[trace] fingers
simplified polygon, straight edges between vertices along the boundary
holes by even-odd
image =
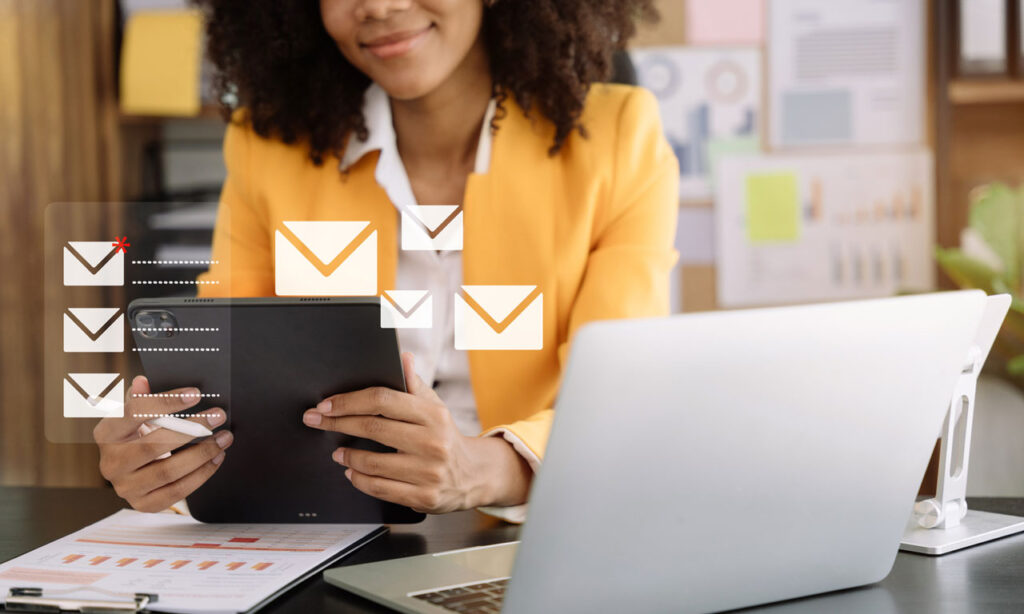
[[[208,480],[219,468],[224,458],[223,452],[209,461],[204,463],[187,475],[176,481],[154,490],[132,503],[134,509],[147,512],[157,512],[165,509],[176,502],[188,496]]]
[[[401,359],[405,378],[406,386],[410,394],[418,395],[426,385],[415,371],[414,367],[415,363],[414,353],[410,352],[401,352]]]
[[[117,459],[105,467],[101,467],[101,471],[107,479],[113,482],[119,477],[131,474],[146,465],[167,456],[173,451],[194,440],[194,437],[165,429],[157,429],[135,441],[117,445],[117,453],[104,454],[101,464],[105,461],[107,456]],[[228,438],[228,446],[233,440],[233,435],[225,430],[218,433],[213,437]],[[111,466],[115,461],[116,467]]]
[[[159,393],[152,393],[147,379],[143,376],[136,376],[126,395],[124,418],[106,418],[100,421],[94,430],[94,436],[97,442],[108,443],[133,438],[139,426],[150,419],[184,410],[197,404],[201,398],[199,389],[193,388],[181,388]]]
[[[440,483],[442,479],[441,470],[439,466],[426,463],[421,459],[405,453],[381,453],[349,448],[338,448],[332,455],[332,459],[339,464],[351,468],[360,473],[367,475],[387,478],[405,483],[436,485]]]
[[[443,403],[432,386],[426,384],[416,372],[414,368],[414,355],[410,352],[403,352],[401,356],[407,387],[410,394],[438,405],[443,405]]]
[[[332,431],[372,440],[403,451],[422,451],[424,446],[419,443],[425,436],[424,427],[378,416],[350,416],[336,417],[324,416],[314,411],[307,411],[304,417],[304,422],[307,426],[328,431]]]
[[[410,507],[418,511],[431,511],[438,505],[437,494],[430,494],[435,491],[420,488],[410,484],[380,477],[367,475],[349,468],[345,471],[346,476],[357,489],[373,497],[389,502]]]
[[[182,419],[183,420],[196,423],[211,430],[224,424],[226,420],[226,415],[223,409],[219,408],[211,408]],[[141,437],[152,432],[158,440],[166,437],[168,441],[175,441],[179,439],[183,436],[187,440],[195,439],[195,436],[183,435],[169,428],[165,428],[156,424],[152,424],[148,422],[144,422],[139,427],[138,431]]]
[[[229,431],[223,431],[201,443],[179,452],[164,460],[146,465],[134,474],[132,487],[136,490],[131,494],[136,497],[143,496],[181,479],[199,468],[205,463],[212,462],[219,464],[226,449],[233,443],[233,437]]]
[[[348,393],[338,394],[324,400],[314,409],[307,411],[304,420],[309,426],[316,426],[316,416],[310,416],[311,413],[326,417],[370,415],[378,415],[395,420],[416,424],[428,424],[433,417],[430,410],[421,401],[412,395],[384,387],[374,387]]]

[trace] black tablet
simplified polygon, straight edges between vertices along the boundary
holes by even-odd
[[[425,516],[405,507],[378,500],[355,489],[344,476],[344,468],[333,462],[330,454],[339,446],[394,452],[375,442],[310,428],[301,423],[303,413],[329,395],[377,386],[406,390],[395,330],[381,327],[379,298],[364,298],[142,299],[131,302],[128,311],[135,347],[153,392],[195,385],[204,395],[200,403],[181,413],[194,413],[210,407],[222,407],[228,415],[224,427],[231,429],[235,439],[221,468],[186,500],[192,515],[203,522],[291,523],[408,523],[421,521]]]

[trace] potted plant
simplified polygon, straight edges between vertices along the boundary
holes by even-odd
[[[936,259],[941,269],[960,287],[981,289],[990,294],[1007,293],[1012,297],[1011,307],[987,362],[994,370],[1010,376],[1019,386],[1024,387],[1024,262],[1024,186],[1016,189],[1000,182],[978,187],[972,192],[967,225],[961,232],[960,247],[950,249],[936,248]]]

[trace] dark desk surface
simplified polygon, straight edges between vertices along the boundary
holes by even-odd
[[[876,585],[744,611],[781,613],[812,612],[858,613],[919,612],[934,614],[969,612],[1024,612],[1024,534],[936,558],[900,552],[892,572],[884,581]],[[67,489],[0,487],[0,561],[5,561],[105,517],[124,505],[109,489]],[[507,541],[517,540],[518,528],[472,511],[428,518],[423,524],[397,527],[342,561],[345,565]],[[389,612],[379,606],[326,584],[318,574],[271,605],[263,612]],[[971,499],[972,508],[1024,516],[1024,499]]]

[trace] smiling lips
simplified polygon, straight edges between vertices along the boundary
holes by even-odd
[[[411,50],[422,41],[434,26],[430,25],[424,28],[397,32],[375,38],[368,42],[362,43],[361,46],[381,59],[388,59],[400,56]]]

